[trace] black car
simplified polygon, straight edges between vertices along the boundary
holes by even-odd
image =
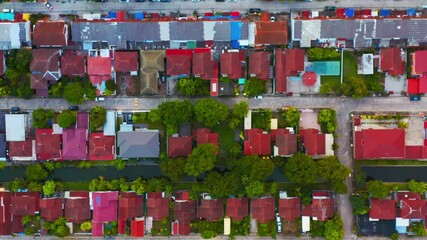
[[[259,8],[250,8],[249,11],[249,13],[256,14],[261,13],[261,9]]]
[[[135,0],[135,2],[145,2],[145,0]]]
[[[18,107],[13,107],[10,109],[10,113],[19,113],[20,112],[20,108]]]
[[[79,107],[77,106],[71,106],[70,105],[69,110],[74,111],[78,111],[79,109]]]

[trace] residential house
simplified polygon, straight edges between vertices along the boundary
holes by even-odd
[[[169,76],[183,75],[187,75],[190,76],[191,74],[192,58],[193,51],[189,49],[167,49],[166,52],[166,74]]]
[[[0,194],[0,236],[3,235],[10,235],[12,232],[12,226],[11,205],[11,192],[7,191],[1,191]]]
[[[407,91],[410,94],[418,94],[427,93],[427,68],[424,63],[427,59],[427,50],[422,50],[420,51],[415,51],[412,55],[412,75],[416,75],[418,77],[409,79],[408,78]]]
[[[98,95],[104,93],[105,89],[105,81],[113,79],[112,78],[112,66],[111,59],[109,55],[109,53],[102,53],[98,56],[93,56],[95,57],[89,56],[87,59],[87,63],[88,67],[87,72],[89,76],[89,78],[91,82],[94,86],[97,86],[98,91]]]
[[[78,223],[82,223],[85,221],[90,220],[90,203],[89,192],[85,191],[69,191],[71,192],[66,192],[65,203],[65,217],[67,220],[67,222]]]
[[[59,218],[63,216],[63,199],[61,198],[45,198],[39,200],[39,204],[40,208],[41,216],[45,221],[54,221]]]
[[[26,139],[26,134],[29,130],[28,118],[28,114],[5,114],[6,141],[25,141]]]
[[[193,73],[194,76],[205,80],[209,80],[213,78],[218,78],[218,62],[214,61],[213,58],[212,53],[210,48],[196,48],[194,50],[192,67]]]
[[[291,134],[289,129],[280,128],[271,131],[271,139],[274,144],[273,146],[274,150],[274,156],[290,156],[296,153],[297,151],[297,135],[295,134]]]
[[[275,73],[275,93],[283,93],[287,92],[287,76],[295,76],[299,74],[304,71],[304,67],[305,55],[304,50],[300,49],[275,49],[275,66],[276,64]]]
[[[380,57],[379,68],[382,72],[387,73],[393,76],[403,75],[405,71],[405,63],[402,55],[401,50],[398,46],[393,48],[381,48],[380,55]]]
[[[120,234],[124,234],[125,232],[125,228],[127,220],[131,222],[135,219],[137,219],[143,216],[143,207],[144,199],[142,195],[138,195],[134,192],[121,192],[120,194],[119,201],[118,224],[118,233]]]
[[[0,161],[6,161],[6,148],[7,144],[6,139],[6,130],[5,117],[6,113],[4,112],[2,113],[0,113]]]
[[[268,223],[273,220],[275,219],[275,198],[271,196],[267,196],[269,197],[253,198],[251,201],[251,217],[252,219],[256,219],[258,223]]]
[[[64,47],[68,45],[68,25],[63,21],[47,21],[39,20],[34,26],[32,43],[34,46],[45,47]]]
[[[314,157],[320,157],[324,156],[335,155],[332,149],[333,139],[333,134],[325,134],[321,133],[318,129],[300,129],[299,134],[300,140],[307,155]]]
[[[171,157],[183,157],[187,156],[191,153],[192,149],[192,137],[185,136],[181,137],[175,137],[171,136],[173,137],[168,137],[168,156]]]
[[[251,129],[245,130],[244,153],[246,155],[271,155],[271,135],[272,134],[264,132],[262,129],[257,129],[255,128]]]
[[[169,216],[170,199],[164,196],[164,193],[160,192],[149,192],[146,199],[147,203],[146,206],[147,210],[146,215],[148,217],[152,217],[154,222],[155,221],[160,221]]]
[[[3,76],[6,70],[6,66],[5,61],[4,51],[0,50],[0,76]]]
[[[303,205],[302,208],[302,216],[305,217],[310,217],[313,219],[311,220],[320,221],[326,221],[333,217],[335,210],[335,203],[333,193],[329,191],[314,191],[312,194],[312,203],[308,205]],[[304,219],[303,221],[303,226],[304,224]]]
[[[219,220],[224,217],[224,211],[223,200],[221,199],[216,199],[204,198],[206,199],[201,199],[197,208],[197,216],[201,219],[203,219],[211,222],[215,222]]]
[[[96,133],[94,132],[89,134],[89,160],[111,160],[115,159],[115,137],[113,136],[106,136],[102,133]]]
[[[273,21],[267,20],[269,21],[257,21],[254,23],[250,23],[249,26],[250,30],[252,28],[254,33],[254,39],[253,37],[254,42],[250,42],[250,46],[271,45],[286,45],[288,42],[288,29],[286,21]]]
[[[223,77],[227,77],[231,79],[235,79],[244,78],[245,76],[245,70],[246,52],[243,50],[229,50],[229,51],[221,53],[220,60],[220,73]]]
[[[5,50],[15,49],[19,49],[25,44],[29,44],[31,40],[31,25],[30,21],[17,21],[13,22],[5,21],[0,21],[0,32],[2,33],[2,37],[0,40],[0,49]]]
[[[216,146],[218,146],[218,133],[212,133],[210,129],[206,128],[200,128],[195,131],[195,138],[197,145],[206,144],[212,144]]]
[[[87,57],[84,52],[82,52],[71,50],[64,50],[62,55],[60,56],[61,70],[61,75],[68,76],[70,77],[77,76],[81,77],[85,75],[87,71],[86,66],[86,59]]]
[[[286,197],[284,198],[280,198],[279,201],[279,216],[285,220],[286,221],[294,221],[300,218],[301,216],[301,201],[299,197]]]
[[[371,221],[388,220],[392,220],[396,218],[396,205],[395,200],[379,199],[375,198],[371,198],[370,201],[370,205],[369,220]]]
[[[37,160],[36,155],[36,147],[35,140],[30,138],[28,138],[24,140],[26,141],[12,141],[8,142],[9,147],[9,151],[8,155],[11,160],[15,161],[19,160],[23,160],[28,161]]]
[[[159,75],[159,72],[165,72],[165,50],[141,50],[140,53],[141,65],[141,69],[140,73],[141,77],[140,83],[141,82],[140,94],[150,94],[148,95],[158,94],[159,90],[159,83],[158,79]]]
[[[59,57],[61,53],[62,49],[48,48],[42,48],[40,49],[33,49],[32,53],[33,57],[30,64],[30,73],[31,71],[30,80],[30,84],[32,89],[36,90],[36,96],[48,97],[48,88],[50,84],[57,84],[57,82],[61,77],[61,73]]]
[[[12,233],[19,233],[24,231],[24,228],[22,224],[22,218],[25,216],[33,216],[39,213],[40,207],[39,209],[39,204],[40,192],[17,192],[12,194],[11,201],[12,205],[11,209],[12,219]]]
[[[62,138],[63,142],[62,146],[63,158],[65,160],[86,160],[88,153],[87,145],[88,137],[88,130],[84,128],[75,128],[73,129],[64,129],[63,131]]]
[[[134,51],[116,51],[114,54],[114,71],[117,72],[124,72],[129,73],[132,75],[137,75],[138,67],[138,52]]]
[[[226,204],[226,216],[230,218],[234,221],[242,221],[245,217],[249,216],[249,201],[247,197],[242,197],[240,198],[228,198]]]
[[[268,80],[270,77],[270,53],[265,51],[258,51],[254,52],[249,53],[249,77],[255,77],[262,80]]]
[[[131,131],[127,132],[122,130],[118,132],[118,137],[117,144],[119,151],[118,157],[123,158],[155,158],[159,157],[160,146],[159,139],[159,131],[157,130],[142,129],[142,130]]]
[[[61,146],[62,144],[62,135],[60,134],[55,134],[53,130],[54,129],[37,129],[36,132],[36,151],[37,159],[40,160],[62,160],[63,158]]]
[[[115,221],[117,221],[118,217],[117,211],[118,207],[118,191],[109,191],[107,192],[92,192],[92,205],[93,209],[92,228],[92,236],[103,236],[104,227],[104,223]]]
[[[174,235],[190,235],[190,224],[197,219],[196,206],[196,201],[190,199],[190,193],[187,191],[180,191],[175,194],[175,199],[173,206],[173,212],[172,233]]]

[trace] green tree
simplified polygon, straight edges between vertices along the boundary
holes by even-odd
[[[423,194],[427,191],[427,183],[423,182],[418,182],[412,179],[408,183],[408,187],[411,192],[413,192]]]
[[[140,177],[136,179],[135,179],[132,184],[131,187],[132,191],[133,191],[140,195],[140,194],[144,194],[142,193],[146,192],[146,188],[147,184],[145,180],[141,177]]]
[[[25,174],[30,181],[41,181],[48,177],[48,173],[41,164],[35,164],[27,166],[25,173]]]
[[[367,189],[369,193],[370,191],[371,197],[383,199],[389,195],[389,190],[388,188],[382,181],[378,180],[372,180],[367,183]]]
[[[127,164],[127,161],[126,161],[122,159],[115,159],[113,162],[114,167],[118,170],[120,171],[125,169]]]
[[[96,87],[92,84],[87,76],[85,76],[82,80],[82,84],[84,95],[84,100],[93,100],[95,99],[97,95],[96,91]]]
[[[81,83],[79,82],[73,82],[69,83],[65,86],[63,94],[64,98],[71,104],[75,104],[78,105],[83,103],[85,99],[84,98],[84,89]]]
[[[287,178],[293,183],[304,185],[310,184],[316,182],[318,177],[318,172],[317,165],[311,157],[301,153],[298,153],[293,156],[289,158],[285,165],[285,169],[284,172]]]
[[[231,195],[237,195],[241,185],[241,182],[238,175],[230,173],[222,174],[215,171],[211,171],[206,177],[204,183],[206,189],[213,197],[220,198],[225,198]]]
[[[64,84],[61,82],[59,82],[59,83],[50,87],[49,93],[50,93],[52,97],[57,98],[62,98],[64,94]]]
[[[32,121],[33,127],[38,128],[49,128],[49,123],[47,122],[52,119],[54,115],[54,111],[52,109],[46,110],[42,108],[37,108],[39,109],[34,110],[32,114]]]
[[[187,162],[185,166],[185,171],[188,175],[197,177],[198,176],[205,172],[213,169],[217,159],[216,155],[218,151],[218,147],[212,144],[202,144],[193,149],[192,153],[189,156]]]
[[[406,129],[409,125],[409,123],[405,121],[399,121],[398,124],[398,128]]]
[[[246,183],[245,189],[246,195],[250,198],[259,197],[265,194],[265,185],[263,182],[259,181],[252,181],[247,184]]]
[[[79,161],[76,163],[76,167],[82,169],[82,168],[89,169],[93,166],[93,163],[90,161]]]
[[[293,107],[289,107],[282,115],[282,117],[284,117],[287,124],[287,126],[291,127],[295,127],[294,128],[299,126],[300,118],[300,113],[297,108]]]
[[[325,239],[328,240],[339,240],[343,239],[344,235],[343,222],[340,217],[336,215],[332,219],[328,220],[325,224]]]
[[[106,121],[106,109],[103,108],[99,106],[96,106],[91,109],[90,114],[89,121],[90,119],[90,125],[91,131],[93,131],[98,128],[104,125]]]
[[[342,194],[346,192],[347,188],[345,184],[343,184],[343,183],[351,172],[351,170],[345,166],[340,163],[339,159],[335,156],[329,156],[319,160],[317,163],[318,167],[318,171],[320,175],[321,178],[332,183],[333,186],[339,186],[340,188],[333,190],[338,193]],[[343,190],[342,186],[344,186]]]
[[[44,165],[45,169],[50,172],[53,172],[55,169],[55,163],[51,161],[46,161]]]
[[[353,209],[356,214],[363,215],[368,213],[370,209],[369,208],[369,204],[368,200],[369,196],[367,194],[361,193],[363,194],[352,194],[350,197],[350,201]]]
[[[23,98],[25,99],[29,99],[34,95],[34,91],[35,90],[31,89],[30,82],[31,81],[27,80],[26,81],[20,84],[19,85],[16,90],[17,90],[17,97]]]
[[[85,221],[87,222],[83,222],[80,227],[82,229],[80,230],[86,231],[90,231],[92,229],[92,225],[91,221]]]
[[[43,188],[43,187],[41,183],[36,181],[31,181],[28,185],[28,190],[32,192],[41,192]]]
[[[43,186],[43,194],[46,196],[50,196],[54,194],[56,190],[56,182],[52,180],[49,180],[48,182],[47,180]]]
[[[109,80],[105,82],[106,86],[106,90],[107,89],[113,92],[117,90],[117,85],[113,80]]]
[[[199,78],[182,78],[178,80],[177,89],[179,93],[180,94],[184,96],[207,95],[211,94],[210,93],[210,86],[209,81],[203,80]]]
[[[341,90],[343,95],[346,96],[350,96],[356,99],[358,99],[369,95],[369,93],[366,86],[364,81],[362,78],[353,76],[353,77],[348,78],[341,86]]]
[[[391,240],[399,240],[399,234],[396,232],[394,232],[390,237]]]
[[[194,107],[195,114],[196,120],[208,127],[212,127],[218,124],[218,123],[226,120],[228,116],[229,112],[228,106],[212,98],[204,98],[204,99],[197,101]]]
[[[326,83],[322,83],[324,84],[321,84],[319,91],[319,94],[324,95],[328,95],[333,91],[332,88],[331,84]]]
[[[7,166],[5,162],[0,162],[0,169],[5,169]]]
[[[76,115],[74,112],[67,110],[65,111],[64,111],[58,116],[57,121],[59,126],[63,128],[68,128],[76,124]]]
[[[262,80],[257,78],[251,78],[247,80],[244,87],[244,93],[245,93],[247,97],[254,97],[262,95],[266,93],[267,92],[266,85],[265,81]]]
[[[9,183],[8,188],[9,190],[13,192],[17,192],[19,189],[23,189],[27,188],[27,182],[22,178],[17,178],[15,179]]]
[[[180,124],[193,120],[193,106],[190,101],[186,100],[181,101],[177,100],[175,101],[169,101],[161,103],[158,108],[160,113],[160,118],[166,127],[167,131],[167,135],[171,135],[177,131]]]
[[[323,133],[334,133],[337,128],[337,124],[336,111],[332,109],[323,109],[319,112],[318,117],[318,122],[321,127],[322,134]]]
[[[241,176],[242,181],[245,182],[259,181],[263,182],[269,176],[273,173],[275,166],[273,162],[269,157],[264,159],[257,156],[249,155],[240,159],[236,159],[229,162],[230,168],[231,166],[232,171]]]
[[[247,115],[249,111],[248,107],[248,103],[245,101],[240,101],[242,102],[234,103],[232,111],[232,115],[238,118],[239,119],[244,119]]]
[[[165,178],[151,178],[146,181],[146,191],[149,192],[161,192],[165,191],[170,192],[171,188],[170,182]]]
[[[409,227],[408,228],[408,232],[411,232],[417,234],[419,236],[426,236],[427,234],[426,230],[423,223],[421,222],[411,222]]]
[[[154,123],[162,121],[161,120],[161,114],[159,110],[160,109],[152,109],[152,111],[151,109],[149,113],[148,111],[148,117],[147,115],[148,120]]]
[[[183,179],[186,175],[185,172],[185,168],[187,161],[185,158],[177,158],[173,159],[166,159],[161,161],[160,166],[161,169],[163,174],[164,175],[169,178],[172,182],[178,182]]]
[[[328,48],[311,48],[307,50],[307,57],[308,57],[310,61],[321,60],[332,60],[336,59],[340,57],[340,52],[336,50],[338,49]]]
[[[50,235],[55,235],[56,237],[63,238],[69,235],[70,231],[69,227],[66,224],[66,219],[63,217],[61,217],[56,220],[52,222],[45,222],[45,224],[43,226],[44,229],[47,230]]]

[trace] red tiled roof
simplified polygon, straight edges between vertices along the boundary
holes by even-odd
[[[4,51],[2,50],[0,50],[0,76],[4,75],[5,69],[5,64]]]
[[[115,147],[114,149],[115,137],[113,136],[106,136],[102,133],[90,133],[89,138],[89,160],[111,160],[115,158]]]
[[[117,51],[115,52],[114,61],[114,70],[117,72],[127,72],[138,71],[138,52],[134,51]]]
[[[222,218],[223,218],[224,214],[224,210],[223,201],[222,199],[209,199],[211,200],[206,199],[202,199],[201,201],[200,199],[200,205],[198,206],[197,215],[200,218],[206,219],[208,221],[213,222],[217,221]]]
[[[314,193],[313,196],[312,203],[311,205],[312,217],[317,219],[317,221],[326,221],[334,216],[334,199],[331,197],[327,197],[323,196],[319,197],[314,197]]]
[[[145,230],[144,229],[144,220],[132,220],[131,223],[131,236],[134,237],[144,237]]]
[[[272,197],[266,197],[264,198],[256,198],[252,199],[251,204],[251,209],[252,219],[256,219],[258,223],[267,223],[275,219],[275,199]]]
[[[30,139],[26,139],[25,141],[13,141],[9,142],[9,156],[12,157],[31,157],[33,154],[32,141],[34,140]]]
[[[40,193],[36,192],[16,192],[18,193],[14,193],[11,199],[12,203],[12,207],[11,211],[13,216],[20,216],[35,215],[35,212],[40,211],[39,204]]]
[[[254,24],[256,24],[255,35],[255,44],[259,45],[260,44],[264,44],[268,45],[273,44],[287,44],[288,42],[288,32],[287,25],[285,21],[259,21]]]
[[[189,201],[175,201],[174,203],[173,212],[173,216],[174,220],[177,220],[181,222],[187,222],[189,223],[193,221],[197,218],[196,211],[196,202],[192,200],[187,200]]]
[[[61,59],[61,73],[62,75],[71,76],[81,76],[85,74],[86,72],[86,64],[85,66],[86,56],[84,55],[77,55],[65,54],[60,57]]]
[[[169,157],[180,157],[187,156],[191,153],[192,147],[192,137],[169,137],[168,140],[168,153]]]
[[[88,153],[87,146],[87,129],[80,128],[77,128],[73,129],[64,129],[63,132],[63,159],[68,160],[86,160],[87,158],[87,151]]]
[[[354,154],[355,159],[359,159],[396,158],[405,158],[405,129],[364,129],[361,131],[355,131],[355,145]]]
[[[217,97],[219,93],[218,92],[218,87],[219,89],[218,82],[218,78],[212,78],[210,81],[210,96],[215,97]]]
[[[96,237],[100,237],[103,236],[104,230],[104,223],[100,223],[93,221],[92,222],[92,236]]]
[[[176,221],[172,223],[172,235],[189,235],[191,233],[190,222],[186,222]]]
[[[399,202],[404,199],[420,200],[421,199],[421,195],[418,193],[416,193],[408,191],[397,191],[399,192],[395,192],[395,198],[396,202]]]
[[[426,217],[426,200],[420,200],[422,199],[417,200],[413,199],[402,199],[400,203],[401,210],[400,213],[402,218],[405,219],[423,219],[423,221]]]
[[[215,63],[212,58],[211,49],[207,48],[205,49],[196,49],[194,50],[193,59],[193,74],[203,79],[210,79],[216,77],[214,73],[215,67]]]
[[[426,73],[422,75],[419,80],[419,93],[427,93],[427,73]]]
[[[30,77],[31,89],[48,89],[48,81],[57,81],[61,77],[59,65],[59,55],[60,49],[41,48],[43,49],[32,49],[32,55],[33,57],[30,64],[30,71],[31,73]]]
[[[270,55],[268,52],[264,51],[260,51],[256,52],[253,52],[249,54],[249,75],[252,77],[256,77],[262,80],[266,80],[270,78]]]
[[[216,146],[218,146],[218,134],[216,133],[212,133],[210,129],[206,128],[200,128],[196,130],[195,138],[198,145],[203,144],[208,144],[206,143],[212,144]]]
[[[70,194],[72,197],[65,199],[65,218],[70,222],[77,223],[81,223],[85,221],[90,219],[90,212],[89,197],[79,196],[72,196],[71,191]]]
[[[243,220],[243,218],[248,216],[249,214],[249,202],[248,198],[244,197],[242,198],[229,198],[227,199],[226,208],[226,216],[231,218],[231,219],[235,221],[239,221]]]
[[[221,75],[227,75],[227,77],[231,79],[235,79],[242,78],[243,76],[240,54],[239,52],[225,52],[221,54],[220,59],[220,71]]]
[[[88,57],[87,59],[87,63],[88,67],[87,71],[90,79],[93,84],[99,84],[103,81],[111,79],[111,67],[112,65],[110,57]]]
[[[154,221],[160,221],[164,218],[169,216],[169,207],[170,199],[168,198],[163,198],[161,192],[150,192],[148,193],[147,194],[147,203],[146,208],[147,206],[147,211],[146,216],[152,216]]]
[[[382,200],[374,198],[371,198],[370,215],[369,215],[371,219],[390,220],[394,220],[396,217],[396,204],[394,200]]]
[[[400,48],[382,48],[380,54],[380,68],[383,72],[387,72],[392,75],[394,76],[398,75],[402,75],[404,72],[404,64],[405,64],[402,58]]]
[[[142,195],[137,195],[136,193],[132,192],[123,192],[120,194],[119,203],[119,214],[118,219],[121,220],[131,220],[134,218],[143,216],[143,199]]]
[[[270,147],[271,139],[271,135],[268,133],[263,133],[263,129],[255,129],[245,130],[244,155],[270,155],[271,153],[271,145]]]
[[[300,49],[290,49],[284,50],[280,49],[276,49],[275,55],[276,59],[276,72],[275,76],[276,86],[276,93],[282,93],[287,92],[287,84],[286,80],[287,76],[291,76],[299,73],[304,70],[304,50]]]
[[[420,51],[415,51],[412,56],[412,70],[413,74],[420,75],[427,73],[427,64],[425,64],[427,60],[427,50],[422,50]]]
[[[119,192],[114,191],[110,191],[108,192],[94,192],[92,193],[93,215],[93,222],[102,223],[106,222],[117,221],[118,193]]]
[[[292,198],[279,199],[279,216],[283,218],[284,218],[285,221],[293,221],[297,219],[301,216],[301,203],[300,198],[296,197],[290,197]]]
[[[11,193],[9,192],[0,192],[0,202],[2,203],[0,206],[0,236],[3,235],[9,235],[12,233],[11,208]]]
[[[33,37],[32,41],[33,45],[40,46],[66,46],[68,42],[68,34],[67,30],[68,28],[65,22],[51,21],[38,21],[35,25],[33,31]]]
[[[175,196],[175,201],[183,200],[184,201],[190,200],[190,192],[188,191],[180,191],[176,192],[174,196]]]
[[[272,140],[275,141],[275,145],[278,147],[279,155],[284,156],[295,154],[297,151],[297,136],[294,134],[290,134],[289,130],[281,128],[280,129],[274,130],[271,131]]]
[[[299,133],[300,135],[301,141],[303,142],[306,149],[307,150],[306,154],[312,156],[324,155],[326,152],[326,147],[325,143],[326,139],[326,135],[321,133],[316,129],[301,129]]]
[[[36,149],[37,159],[40,160],[61,160],[62,158],[62,151],[60,147],[62,140],[62,135],[60,134],[53,134],[53,129],[37,129],[36,132]]]
[[[167,48],[166,53],[167,75],[171,76],[174,75],[179,75],[183,74],[187,75],[191,75],[192,55],[192,50],[188,49],[168,49]]]
[[[40,202],[41,217],[45,219],[47,221],[53,221],[57,219],[58,218],[63,216],[63,199],[61,198],[46,198],[44,199],[40,199],[39,204]]]
[[[408,79],[407,90],[408,94],[418,94],[420,93],[419,88],[419,84],[420,80],[418,79]]]

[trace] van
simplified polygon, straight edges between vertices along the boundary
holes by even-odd
[[[14,13],[14,9],[3,9],[3,13]]]

